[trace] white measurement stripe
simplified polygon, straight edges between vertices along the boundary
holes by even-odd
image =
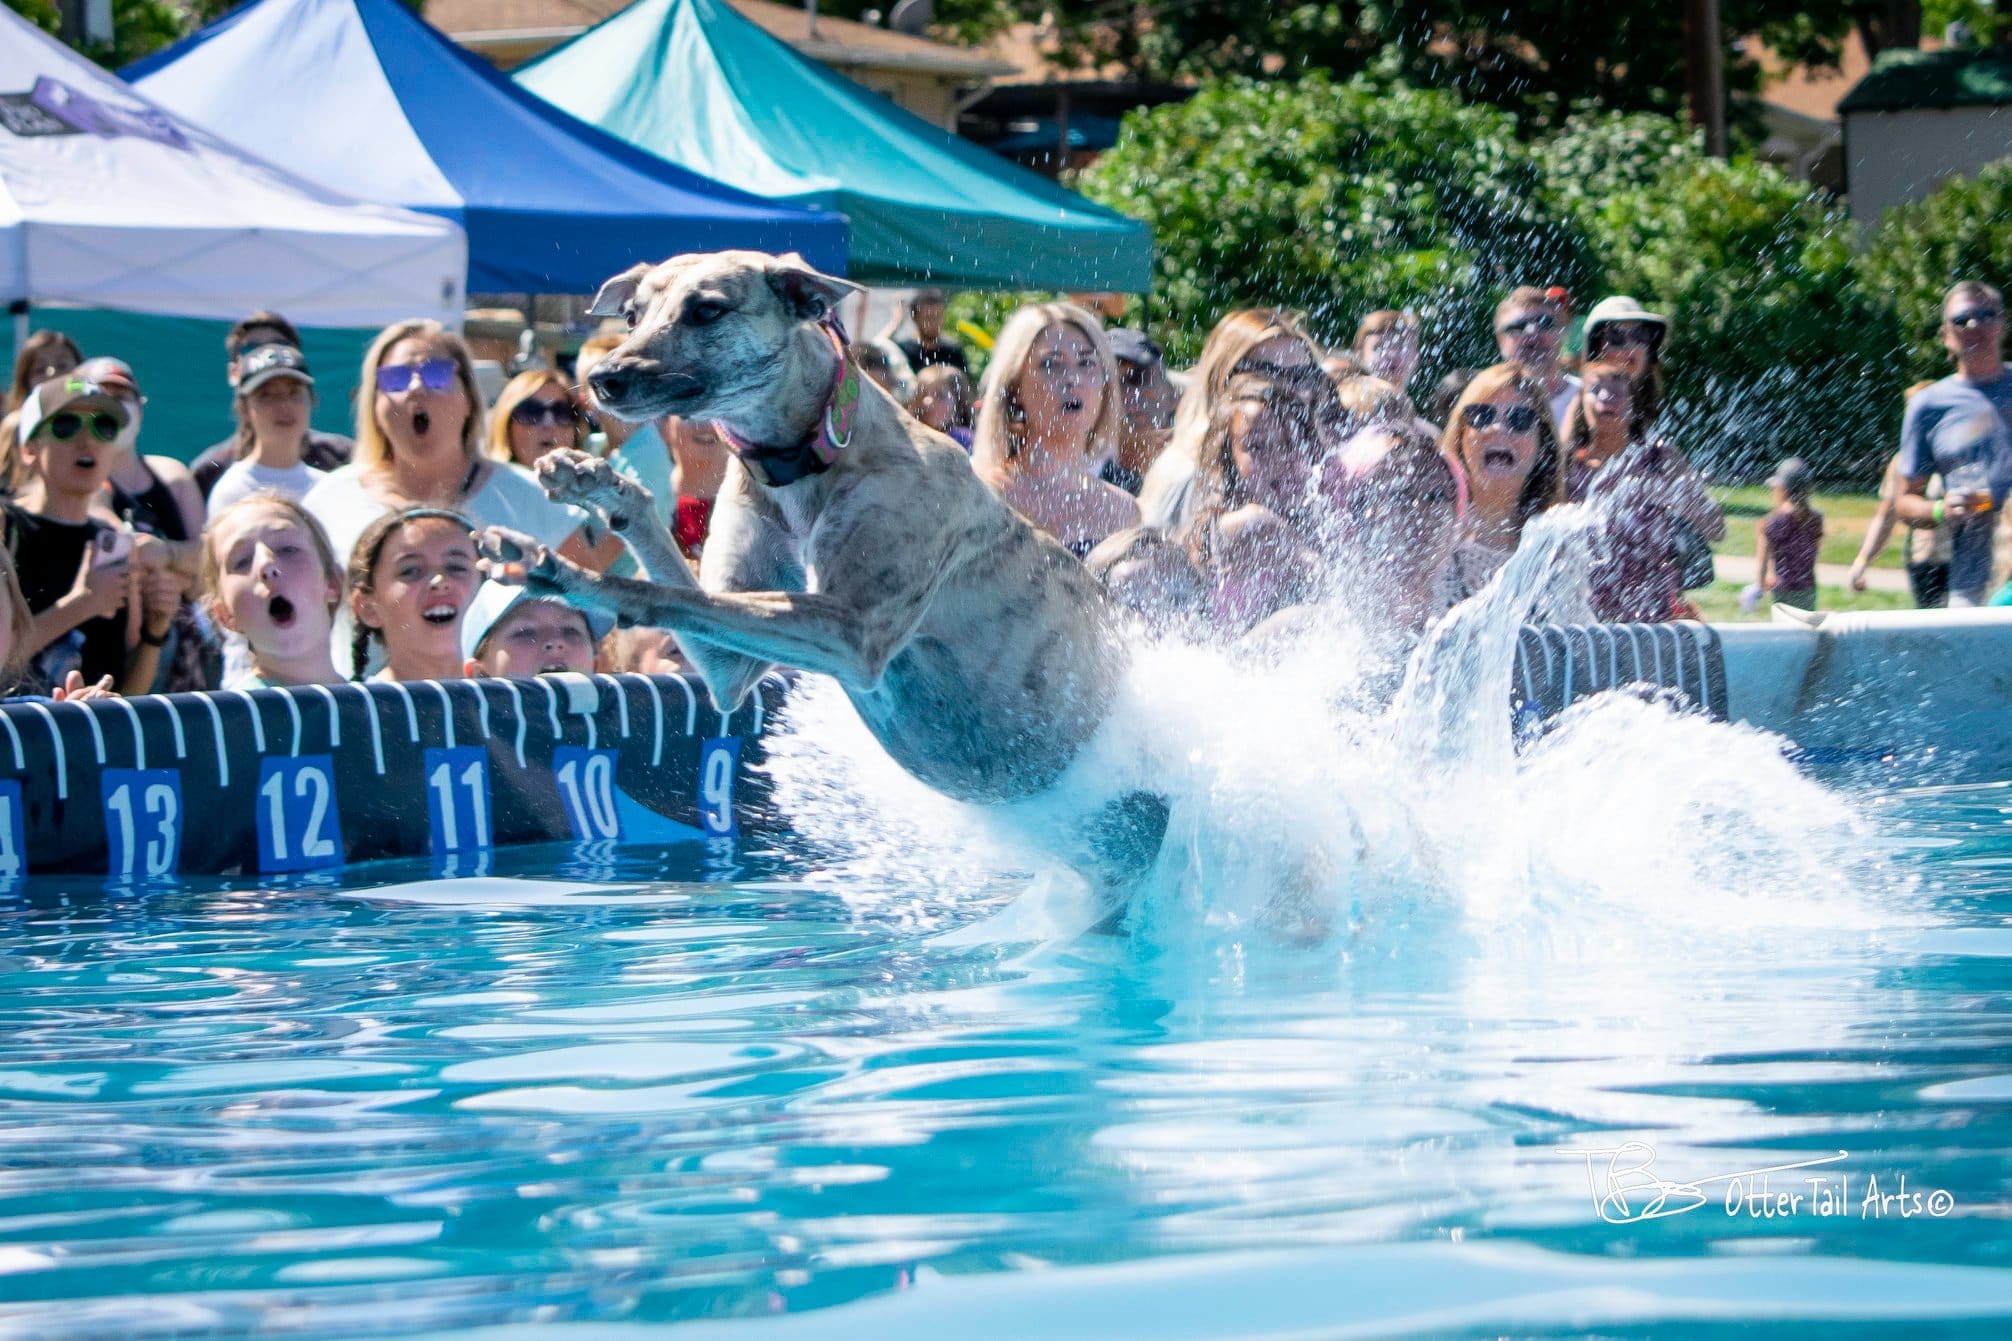
[[[385,776],[385,760],[382,743],[381,725],[375,699],[366,686],[354,684],[346,687],[354,689],[363,702],[369,724],[376,776]]]
[[[445,685],[438,681],[431,681],[431,685],[440,697],[443,709],[444,739],[445,748],[453,749],[456,743],[454,725],[454,707],[452,699]]]
[[[146,769],[146,746],[141,722],[137,710],[128,698],[120,696],[105,701],[124,709],[131,721],[135,744],[136,768]]]
[[[178,709],[176,697],[161,697],[159,701],[167,712],[173,731],[175,754],[178,761],[186,760],[186,740],[183,723]]]
[[[66,753],[58,724],[46,705],[39,703],[28,703],[27,706],[41,715],[48,725],[53,742],[55,758],[55,773],[58,800],[68,799],[68,787]]]
[[[409,742],[416,743],[420,741],[419,726],[417,720],[415,703],[408,689],[403,683],[392,681],[387,683],[387,687],[396,692],[402,700],[408,721]]]
[[[618,729],[620,738],[626,740],[630,735],[629,712],[626,693],[615,677],[607,677],[613,688],[618,707]]]
[[[294,695],[284,691],[279,691],[288,709],[293,729],[291,756],[298,758],[302,749],[304,727],[302,715]]]
[[[1526,705],[1536,705],[1541,712],[1541,703],[1534,688],[1531,663],[1527,641],[1520,641],[1518,661],[1521,672],[1523,694]],[[1539,634],[1537,640],[1541,643],[1543,635]]]
[[[318,684],[311,686],[326,701],[329,726],[330,742],[331,750],[340,745],[339,706],[332,692],[327,686]]]
[[[0,724],[4,726],[12,745],[16,771],[25,771],[25,756],[20,736],[11,719],[11,715],[0,711]]]
[[[499,682],[509,693],[513,700],[516,725],[515,752],[519,769],[526,767],[525,747],[526,727],[521,692],[512,680],[504,679]]]
[[[106,762],[106,751],[103,731],[96,714],[82,704],[69,704],[83,713],[92,733],[97,764],[102,768]]]
[[[674,676],[670,678],[681,688],[686,698],[687,708],[684,732],[687,739],[696,735],[696,698],[689,681],[684,676]]]
[[[560,718],[558,696],[551,680],[547,676],[535,676],[535,681],[545,693],[548,701],[548,712],[555,744],[563,740],[563,729]]]
[[[267,746],[261,717],[255,704],[248,691],[242,690],[230,691],[245,703],[252,721],[255,748],[258,754],[262,755],[267,751]]]
[[[723,710],[718,712],[719,720],[719,727],[718,734],[721,738],[730,735],[729,726],[729,714]]]
[[[211,717],[218,759],[219,775],[219,786],[229,787],[229,763],[226,748],[221,714],[214,697],[209,694],[203,694],[199,698]]]

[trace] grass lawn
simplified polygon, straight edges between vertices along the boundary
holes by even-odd
[[[1721,580],[1709,588],[1687,593],[1708,622],[1760,622],[1769,620],[1771,616],[1766,601],[1751,614],[1741,611],[1737,602],[1742,584]],[[1883,591],[1874,589],[1861,593],[1843,587],[1819,586],[1817,593],[1817,605],[1820,610],[1876,610],[1913,609],[1913,603],[1907,591]]]
[[[1818,562],[1848,565],[1855,559],[1878,501],[1875,494],[1816,494],[1811,504],[1825,516],[1825,533]],[[1771,490],[1765,485],[1730,488],[1713,488],[1710,492],[1725,511],[1728,531],[1726,539],[1713,547],[1715,552],[1753,557],[1756,546],[1756,527],[1772,508]],[[1875,567],[1903,568],[1904,548],[1897,530],[1874,563]]]

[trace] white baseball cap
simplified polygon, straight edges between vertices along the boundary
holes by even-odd
[[[477,650],[489,633],[516,606],[526,600],[547,601],[577,611],[585,619],[591,640],[597,644],[614,628],[614,617],[605,612],[572,605],[557,597],[534,595],[524,587],[483,580],[463,615],[461,626],[461,648],[464,659],[476,659]]]

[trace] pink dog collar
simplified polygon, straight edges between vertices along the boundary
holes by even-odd
[[[847,355],[846,343],[833,318],[827,317],[822,325],[832,343],[837,360],[832,383],[817,432],[808,440],[791,446],[777,447],[752,444],[740,439],[723,423],[715,421],[714,427],[725,443],[738,455],[760,483],[773,488],[785,487],[804,477],[825,472],[852,441],[855,417],[861,394],[859,374]]]

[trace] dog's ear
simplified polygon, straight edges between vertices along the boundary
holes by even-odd
[[[606,281],[601,287],[587,312],[588,316],[603,317],[618,316],[622,314],[623,305],[632,297],[642,280],[654,266],[648,263],[640,263],[627,271]]]
[[[811,267],[800,254],[794,252],[776,258],[768,269],[768,280],[788,311],[799,319],[820,319],[848,295],[862,291],[860,286],[845,280],[825,275]]]

